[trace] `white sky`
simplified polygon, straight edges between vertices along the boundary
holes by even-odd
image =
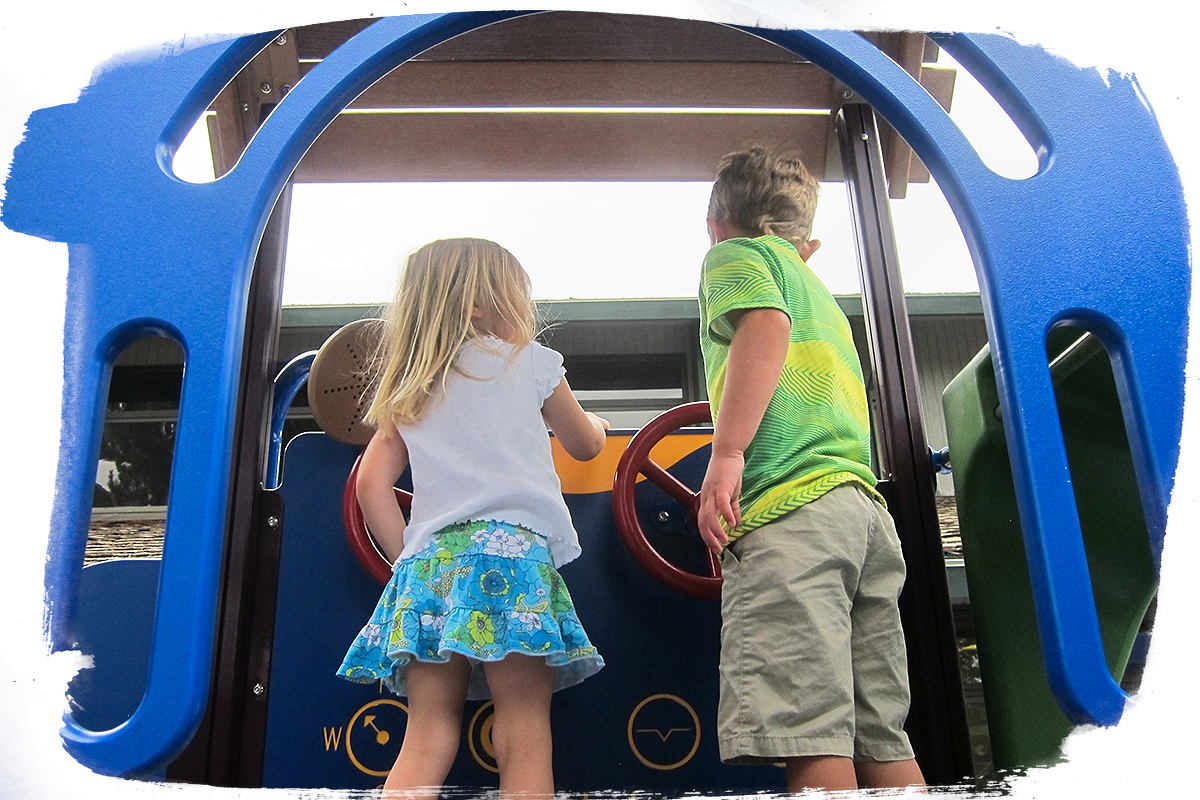
[[[284,797],[291,793],[144,785],[95,776],[64,753],[57,732],[66,683],[77,667],[72,654],[46,655],[42,637],[42,582],[57,450],[62,373],[61,348],[67,247],[0,230],[0,263],[7,267],[8,290],[0,293],[0,314],[8,349],[5,403],[7,457],[0,478],[9,490],[4,558],[0,560],[0,581],[6,602],[0,630],[5,642],[0,651],[0,797],[32,798],[83,795],[94,797]],[[1068,763],[1013,779],[1014,797],[1174,796],[1193,781],[1188,760],[1198,741],[1200,710],[1195,683],[1195,572],[1200,566],[1194,496],[1180,497],[1198,483],[1194,357],[1187,375],[1189,395],[1182,452],[1167,535],[1155,638],[1141,694],[1117,728],[1077,731],[1066,744]],[[1013,32],[1025,43],[1040,43],[1083,66],[1100,65],[1135,71],[1172,147],[1189,197],[1200,197],[1200,171],[1195,144],[1194,13],[1172,0],[1144,0],[1135,4],[1052,4],[1039,0],[986,0],[968,4],[953,0],[916,0],[902,4],[879,0],[813,0],[807,6],[850,28],[890,27],[923,30],[995,30]],[[75,100],[94,68],[115,54],[150,49],[197,34],[251,32],[325,20],[446,9],[448,3],[344,0],[335,5],[304,0],[250,3],[215,0],[200,5],[139,1],[113,5],[67,1],[6,11],[0,26],[0,152],[8,159],[32,110]],[[798,7],[788,0],[737,3],[714,0],[616,0],[606,3],[563,3],[562,7],[642,13],[659,12],[706,18],[718,13],[739,14],[736,21],[753,22],[758,12],[788,14]]]

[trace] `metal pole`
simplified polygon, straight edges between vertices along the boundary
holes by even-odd
[[[917,371],[894,238],[881,148],[873,110],[865,104],[844,105],[836,120],[859,260],[870,353],[877,393],[876,404],[877,462],[881,486],[900,536],[907,567],[907,582],[899,602],[907,643],[912,702],[907,728],[925,777],[930,784],[952,784],[973,773],[966,713],[943,552],[934,495],[934,471],[923,427]]]

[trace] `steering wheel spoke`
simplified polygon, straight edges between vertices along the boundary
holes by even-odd
[[[694,525],[698,514],[699,504],[699,493],[693,490],[655,462],[648,460],[639,466],[639,472],[687,510],[689,519]]]

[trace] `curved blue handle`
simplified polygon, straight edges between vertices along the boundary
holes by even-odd
[[[287,413],[297,393],[307,380],[317,351],[308,351],[295,357],[280,371],[274,382],[269,446],[265,488],[271,490],[279,488],[279,468],[281,460],[283,429]]]

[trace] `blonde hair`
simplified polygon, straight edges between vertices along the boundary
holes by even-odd
[[[798,156],[782,150],[755,145],[741,151],[728,154],[721,159],[710,198],[708,216],[716,222],[729,222],[742,230],[755,235],[776,235],[789,241],[798,247],[810,239],[820,186]]]
[[[363,419],[370,425],[413,423],[421,416],[438,386],[443,389],[460,347],[468,339],[491,334],[522,347],[534,339],[536,319],[529,277],[515,257],[502,246],[485,239],[463,238],[439,240],[423,246],[409,256],[399,277],[395,298],[386,312],[375,364],[378,381],[375,395]],[[484,330],[471,313],[478,308],[491,317],[497,330]]]

